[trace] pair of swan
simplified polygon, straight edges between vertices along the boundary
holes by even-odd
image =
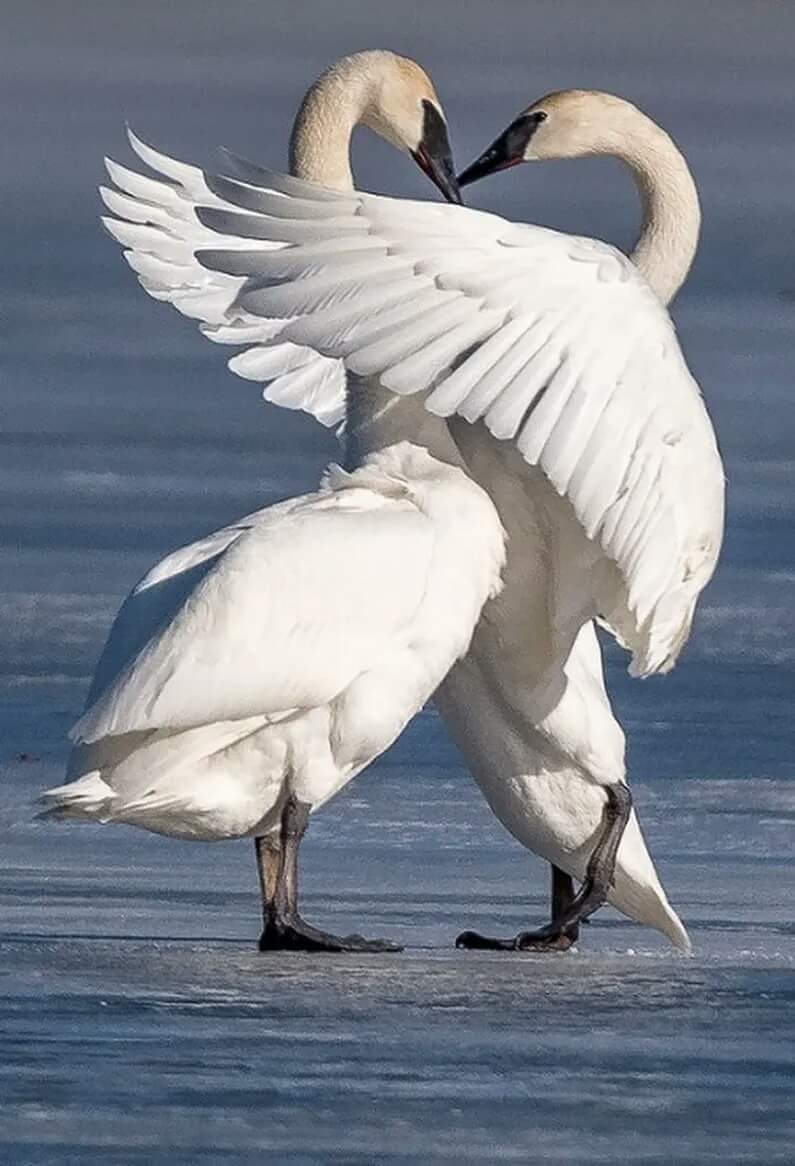
[[[462,945],[524,948],[570,945],[581,920],[605,899],[687,948],[687,934],[664,894],[629,801],[625,779],[623,734],[609,707],[594,624],[597,616],[632,653],[632,670],[640,676],[670,669],[687,638],[696,601],[714,568],[722,535],[723,479],[711,425],[661,302],[671,298],[687,274],[699,231],[698,199],[686,163],[669,137],[634,106],[608,95],[571,91],[551,95],[524,111],[463,176],[463,182],[525,160],[610,152],[627,162],[641,193],[645,224],[631,261],[609,246],[458,207],[388,199],[355,192],[347,154],[353,126],[364,123],[416,158],[450,200],[457,196],[440,139],[441,107],[427,76],[415,64],[386,53],[364,53],[342,60],[312,86],[296,119],[291,145],[291,178],[229,156],[230,177],[213,176],[160,154],[133,137],[132,146],[158,179],[108,163],[116,188],[102,193],[115,218],[106,221],[147,291],[198,320],[211,340],[245,346],[229,365],[244,377],[267,382],[266,398],[334,425],[345,416],[348,464],[397,441],[416,441],[441,461],[460,466],[492,497],[509,538],[504,590],[485,607],[466,657],[452,669],[436,696],[440,711],[496,815],[517,838],[553,865],[553,925],[507,941],[463,934]],[[571,878],[584,882],[575,897]]]

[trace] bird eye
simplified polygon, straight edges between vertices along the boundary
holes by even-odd
[[[534,116],[535,120],[539,124],[547,120],[548,115],[545,111],[541,110],[542,111],[536,111],[533,116]]]

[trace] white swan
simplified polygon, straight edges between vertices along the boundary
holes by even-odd
[[[328,424],[342,416],[342,395],[325,396],[319,361],[343,359],[350,373],[347,424],[351,458],[400,437],[421,441],[439,457],[464,463],[491,493],[511,538],[506,586],[501,602],[488,608],[465,664],[453,671],[439,696],[441,710],[496,814],[517,837],[569,875],[583,879],[600,830],[607,789],[623,787],[624,737],[608,706],[591,618],[599,613],[633,653],[632,670],[643,675],[671,667],[686,639],[699,593],[712,573],[721,541],[723,481],[712,429],[665,312],[633,264],[612,247],[461,208],[387,199],[355,192],[349,182],[337,193],[246,164],[238,168],[245,181],[214,178],[132,141],[135,149],[168,183],[110,169],[127,194],[105,196],[111,210],[129,220],[107,222],[149,291],[198,317],[213,339],[251,346],[230,363],[241,375],[269,381],[268,398],[310,411]],[[645,196],[647,224],[638,253],[664,294],[687,272],[697,231],[697,199],[685,163],[668,137],[632,105],[603,95],[575,94],[573,120],[584,124],[575,152],[619,153],[633,166]],[[657,927],[682,947],[688,938],[662,890],[633,814],[620,844],[610,901],[631,917]],[[689,253],[656,180],[659,176],[692,226]],[[554,151],[555,118],[544,123],[548,155]],[[329,156],[329,174],[343,166]],[[323,85],[313,89],[322,108]]]
[[[624,771],[624,735],[613,715],[605,690],[601,654],[592,623],[583,625],[565,662],[544,650],[543,629],[561,619],[562,586],[570,592],[583,583],[575,535],[573,559],[566,534],[571,514],[559,509],[547,482],[525,477],[525,506],[507,488],[499,465],[504,452],[489,448],[488,438],[452,421],[459,447],[481,466],[481,479],[505,499],[501,509],[515,552],[509,558],[509,586],[479,625],[469,655],[452,672],[437,696],[451,731],[468,759],[494,812],[517,838],[552,863],[552,919],[565,913],[572,901],[571,874],[582,879],[593,844],[581,845],[588,824],[597,822],[593,790],[576,779],[601,767]],[[642,228],[630,258],[664,304],[674,298],[689,271],[698,242],[701,207],[688,164],[668,134],[632,104],[613,95],[591,91],[569,90],[550,94],[526,109],[458,178],[462,186],[520,162],[603,154],[619,157],[629,168],[642,202]],[[621,842],[608,899],[631,917],[658,927],[678,946],[689,949],[689,938],[659,885],[633,813]],[[701,502],[709,555],[693,602],[713,570],[723,535],[723,478],[713,441],[705,431],[697,394],[682,411],[679,434],[662,435],[665,442],[683,438],[692,425],[689,446],[696,473],[702,472],[708,490]],[[502,652],[507,626],[523,629],[511,652],[524,675],[502,685],[506,699],[499,710],[494,662]],[[499,942],[469,932],[458,938],[461,946],[534,947],[557,941],[555,927]],[[565,406],[574,435],[558,428],[577,448],[577,428],[583,420],[575,389]],[[493,715],[490,722],[464,715],[470,703],[482,701],[487,688],[491,690]],[[550,716],[542,708],[556,674],[566,682]],[[647,562],[663,550],[644,538],[641,552]],[[521,720],[520,745],[510,743],[517,709]],[[684,642],[690,627],[691,611],[680,632]],[[593,426],[585,404],[585,425]],[[676,654],[660,670],[668,670]]]
[[[393,742],[467,646],[484,602],[499,591],[505,537],[489,497],[459,469],[434,459],[422,448],[403,443],[374,453],[353,474],[332,466],[319,492],[271,506],[168,556],[150,571],[127,598],[111,630],[90,691],[87,710],[75,728],[68,783],[43,794],[47,814],[129,824],[174,837],[203,840],[258,837],[265,923],[260,948],[299,947],[314,950],[391,950],[391,943],[325,934],[303,922],[297,907],[297,850],[310,813],[321,806]]]

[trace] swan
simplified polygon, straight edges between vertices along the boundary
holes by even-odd
[[[173,837],[209,841],[254,835],[257,840],[264,918],[260,948],[342,951],[398,950],[386,941],[334,936],[306,923],[298,912],[298,849],[309,817],[392,743],[466,648],[484,603],[499,592],[505,537],[489,496],[458,468],[436,460],[420,447],[401,442],[371,455],[352,473],[332,465],[318,492],[270,506],[167,556],[140,581],[121,607],[96,670],[85,713],[71,733],[75,743],[65,784],[43,793],[44,815],[128,824]]]
[[[347,178],[334,189],[236,162],[237,179],[214,176],[165,156],[133,137],[132,147],[158,179],[109,166],[119,191],[104,194],[114,218],[106,222],[147,291],[198,318],[210,339],[244,347],[230,362],[233,372],[268,385],[265,397],[334,425],[345,415],[348,464],[391,440],[418,440],[441,460],[462,465],[491,494],[510,538],[504,591],[485,611],[466,659],[451,672],[435,699],[494,813],[519,840],[553,864],[553,928],[494,943],[515,948],[568,946],[580,920],[604,899],[685,949],[689,938],[661,887],[634,811],[628,812],[623,734],[609,707],[593,619],[598,616],[632,655],[630,671],[640,676],[669,670],[687,640],[697,599],[714,570],[722,538],[724,477],[712,427],[662,304],[686,276],[698,236],[698,198],[686,163],[668,135],[628,102],[605,94],[572,92],[535,105],[513,123],[512,143],[532,124],[537,157],[605,152],[624,158],[640,187],[645,213],[640,240],[630,260],[608,244],[522,224],[467,208],[384,198],[355,191]],[[329,394],[326,370],[347,369],[347,402],[341,375]],[[570,879],[585,883],[576,904]],[[527,133],[521,155],[534,156]],[[328,153],[348,148],[337,138]]]
[[[605,154],[622,160],[633,178],[643,207],[641,229],[630,259],[663,304],[669,304],[685,281],[697,248],[701,218],[698,191],[684,156],[664,129],[627,100],[600,91],[566,90],[551,93],[528,107],[458,176],[461,187],[524,162]],[[554,760],[555,747],[575,717],[585,715],[586,732],[579,731],[580,754],[590,732],[590,746],[600,748],[603,758],[624,770],[624,736],[612,712],[605,688],[601,655],[593,623],[583,624],[562,669],[566,685],[555,711],[557,729],[547,720],[534,747],[531,734],[525,730],[522,761],[525,772],[511,781],[495,781],[488,771],[488,739],[473,739],[473,727],[460,716],[467,698],[478,696],[478,662],[486,669],[501,645],[495,633],[507,620],[483,619],[467,659],[454,669],[436,700],[445,707],[450,730],[481,775],[480,785],[498,817],[526,846],[546,856],[552,865],[552,922],[570,912],[573,901],[571,856],[560,848],[560,839],[578,814],[583,824],[595,813],[574,801],[565,807],[571,775]],[[658,927],[676,946],[689,951],[689,938],[643,855],[644,846],[633,811],[608,880],[603,877],[604,896],[629,915]],[[549,538],[535,532],[512,565],[521,567],[499,607],[510,608],[513,591],[529,617],[527,597],[532,588],[541,603],[554,608],[555,570],[545,579],[527,569],[535,546],[536,558],[554,549]],[[470,930],[458,937],[458,946],[505,949],[566,948],[577,938],[580,912],[572,927],[552,926],[504,940],[487,939]],[[711,562],[704,573],[703,587],[714,569],[722,539],[724,512],[722,469],[713,438],[701,452],[707,455],[706,474],[710,487],[704,512],[711,521]],[[531,486],[538,515],[549,515],[549,483]],[[521,540],[527,529],[526,515],[518,524],[511,520],[513,499],[502,511],[511,536]],[[537,628],[543,625],[543,610],[537,610],[538,625],[524,643],[525,654],[539,658]],[[573,568],[561,555],[556,569],[559,576]],[[461,447],[472,446],[467,431],[459,429]],[[503,751],[503,770],[511,771],[510,750]],[[526,672],[519,684],[532,701]],[[681,634],[686,638],[692,618],[692,609]],[[675,662],[675,654],[658,671],[667,671]],[[494,475],[484,459],[484,480]],[[471,451],[483,460],[484,449]]]

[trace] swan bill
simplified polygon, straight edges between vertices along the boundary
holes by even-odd
[[[488,175],[513,167],[524,161],[528,145],[538,127],[547,117],[541,110],[519,115],[481,155],[458,175],[459,186],[464,186],[479,180]]]
[[[448,202],[459,205],[463,203],[455,173],[453,157],[446,124],[440,112],[432,102],[423,100],[423,127],[422,136],[419,146],[412,152],[412,156],[417,164],[436,186]]]

